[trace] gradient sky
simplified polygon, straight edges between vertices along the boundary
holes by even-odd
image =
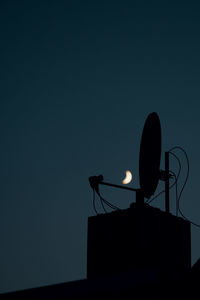
[[[92,192],[88,183],[88,176],[103,174],[106,181],[120,184],[127,168],[133,172],[133,186],[138,187],[138,161],[140,140],[145,119],[149,113],[156,111],[161,118],[163,152],[176,145],[184,147],[190,159],[190,177],[182,197],[181,206],[184,214],[195,222],[200,223],[199,174],[200,162],[199,158],[200,148],[199,131],[200,127],[200,4],[196,1],[59,1],[0,1],[0,69],[1,87],[0,110],[0,177],[1,181],[0,198],[0,292],[10,291],[86,278],[87,228],[87,218],[94,214],[92,203]],[[101,190],[105,198],[121,208],[127,208],[135,199],[135,195],[129,192],[114,190],[105,187]],[[200,257],[200,230],[192,226],[192,264]],[[185,157],[181,156],[183,164],[183,170],[179,186],[180,191],[186,172]],[[164,197],[159,197],[152,205],[163,209]],[[171,169],[177,172],[177,162],[171,159]],[[175,192],[171,191],[171,204],[174,208]],[[164,185],[160,183],[156,192],[161,191]],[[161,164],[164,168],[163,155]]]

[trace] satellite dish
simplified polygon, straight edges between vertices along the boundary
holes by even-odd
[[[157,187],[160,175],[160,170],[161,148],[161,129],[160,120],[156,112],[152,112],[154,113],[149,114],[145,122],[142,135],[140,147],[139,162],[139,173],[140,187],[143,193],[144,197],[149,198],[153,195]]]
[[[166,211],[169,212],[169,152],[165,152],[165,171],[160,171],[161,147],[161,128],[159,116],[154,112],[149,114],[145,122],[142,134],[141,142],[140,146],[139,163],[139,174],[140,188],[132,188],[109,183],[103,181],[103,176],[93,176],[89,177],[89,181],[92,188],[100,197],[101,201],[105,201],[105,203],[112,208],[114,207],[109,202],[102,198],[99,192],[98,188],[99,184],[113,187],[123,189],[130,190],[136,192],[136,203],[138,207],[142,207],[144,203],[144,197],[149,199],[154,193],[157,187],[159,179],[162,179],[160,175],[162,173],[164,173],[165,188],[166,202]]]

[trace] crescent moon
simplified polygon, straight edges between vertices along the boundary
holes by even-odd
[[[131,182],[132,178],[132,173],[128,170],[126,170],[126,174],[124,179],[122,181],[123,184],[129,184]]]

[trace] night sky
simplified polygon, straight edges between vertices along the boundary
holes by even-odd
[[[181,199],[181,208],[185,215],[195,222],[200,223],[199,175],[200,163],[200,136],[200,4],[196,1],[61,1],[0,1],[0,76],[1,80],[0,99],[0,177],[1,181],[0,196],[0,292],[10,291],[86,278],[87,230],[87,218],[94,214],[92,203],[92,193],[88,181],[88,176],[103,174],[106,181],[120,185],[127,168],[133,172],[133,181],[130,186],[139,187],[138,170],[139,147],[143,126],[147,115],[155,110],[159,115],[162,127],[162,153],[161,168],[164,168],[164,152],[177,144],[185,148],[190,160],[190,176]],[[105,198],[121,208],[128,208],[135,199],[134,193],[104,187],[100,190]],[[200,229],[192,227],[192,264],[200,257]],[[186,173],[186,164],[181,151],[182,171],[178,188],[181,189]],[[157,207],[164,209],[164,195],[151,203]],[[171,169],[177,172],[178,163],[172,158],[170,163]],[[171,190],[171,207],[174,214],[175,191]],[[162,190],[164,185],[161,181],[156,192]]]

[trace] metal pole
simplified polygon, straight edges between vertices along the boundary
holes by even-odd
[[[171,212],[170,211],[169,198],[169,152],[165,152],[165,173],[166,177],[165,184],[165,208],[167,213]]]
[[[138,189],[132,188],[119,185],[109,183],[101,181],[97,184],[99,184],[109,186],[122,189],[133,191],[137,192],[138,191],[140,190]]]

